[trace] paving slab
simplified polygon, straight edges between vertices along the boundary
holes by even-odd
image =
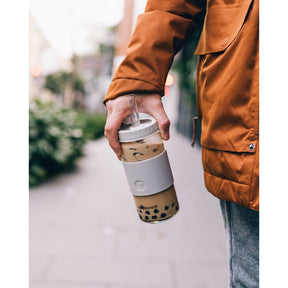
[[[170,220],[157,224],[149,224],[141,222],[137,214],[133,198],[130,193],[122,165],[115,156],[104,138],[89,142],[85,147],[85,156],[78,161],[77,169],[73,172],[60,175],[38,187],[30,188],[30,288],[76,288],[80,287],[109,288],[195,288],[228,288],[227,250],[223,223],[218,200],[205,190],[203,179],[200,149],[192,149],[188,140],[171,128],[171,140],[165,142],[174,176],[176,189],[181,210]]]
[[[227,267],[226,263],[220,263],[209,261],[208,262],[204,261],[202,262],[200,261],[196,263],[191,261],[183,261],[175,264],[177,279],[178,283],[177,284],[177,288],[187,288],[187,283],[189,283],[189,288],[202,288],[229,287],[228,279],[226,276],[227,271]]]
[[[90,284],[87,285],[82,283],[80,284],[70,284],[72,283],[65,284],[45,283],[47,284],[33,283],[35,284],[31,284],[29,288],[107,288],[107,286]]]

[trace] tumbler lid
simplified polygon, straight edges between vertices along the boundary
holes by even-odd
[[[142,118],[139,125],[122,125],[118,131],[119,141],[120,142],[128,142],[137,141],[145,138],[153,134],[159,130],[156,120],[153,118]]]

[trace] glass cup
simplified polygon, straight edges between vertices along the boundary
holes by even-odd
[[[163,142],[158,129],[157,122],[153,119],[141,119],[139,124],[135,126],[128,126],[123,128],[122,132],[133,134],[132,138],[136,138],[136,140],[128,140],[124,136],[121,141],[121,131],[119,134],[119,139],[122,149],[122,162],[139,163],[140,171],[141,174],[141,161],[145,162],[160,156],[166,152]],[[177,213],[179,209],[179,205],[174,185],[173,183],[170,187],[161,191],[156,191],[155,193],[148,195],[133,195],[139,217],[142,221],[150,223],[157,223],[171,217]],[[161,165],[169,166],[170,170],[170,166],[169,161]],[[162,168],[157,166],[156,174]],[[143,169],[143,173],[147,173],[147,171]],[[141,180],[137,184],[142,185]]]

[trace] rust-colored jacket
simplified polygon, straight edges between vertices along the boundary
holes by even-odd
[[[202,10],[206,9],[205,20],[201,36],[195,54],[199,55],[197,74],[197,103],[198,115],[202,125],[201,145],[205,184],[207,189],[218,198],[234,202],[254,210],[259,210],[259,57],[259,0],[207,0],[207,6],[202,0],[175,0],[168,1],[148,0],[145,13],[139,16],[135,30],[133,34],[127,51],[127,55],[115,74],[104,101],[129,93],[149,92],[164,95],[165,80],[172,63],[174,55],[180,50],[187,35],[195,30],[195,20]]]

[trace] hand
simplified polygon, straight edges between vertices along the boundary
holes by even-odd
[[[121,159],[122,152],[120,144],[118,140],[118,130],[120,127],[123,120],[130,114],[130,110],[126,95],[106,101],[106,107],[108,111],[105,128],[105,136],[108,140],[110,146],[113,150],[117,156],[120,161]],[[148,114],[155,118],[158,124],[158,125],[162,139],[167,140],[170,138],[169,132],[170,122],[164,109],[162,103],[160,94],[142,94],[140,95],[135,95],[138,108],[139,112]]]

